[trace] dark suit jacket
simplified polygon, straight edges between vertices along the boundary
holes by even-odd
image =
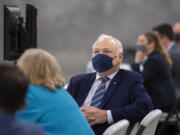
[[[41,128],[36,125],[32,124],[27,124],[21,121],[16,119],[16,117],[12,115],[3,113],[0,113],[0,135],[45,135],[45,134]]]
[[[102,103],[101,108],[104,110],[111,110],[112,115],[114,122],[116,122],[120,120],[125,119],[129,120],[130,122],[134,122],[141,121],[141,120],[148,112],[152,110],[153,106],[151,100],[144,87],[143,84],[142,78],[137,73],[129,71],[123,70],[121,68],[115,76],[111,81],[108,87],[103,100]],[[71,95],[72,95],[79,105],[80,106],[82,106],[88,94],[95,79],[96,75],[96,73],[93,73],[89,74],[82,74],[71,78],[69,85],[67,89]],[[97,135],[101,135],[104,131],[109,125],[106,123],[102,124],[96,125],[92,127],[96,134]]]
[[[173,62],[172,75],[175,82],[176,89],[178,89],[180,93],[180,47],[178,45],[174,44],[170,50],[168,51],[171,58]]]
[[[154,108],[158,108],[166,112],[170,109],[175,100],[175,90],[173,81],[170,69],[165,59],[159,52],[155,51],[148,56],[148,58],[144,64],[144,68],[141,74],[144,80],[144,85],[152,99],[154,106]],[[139,65],[140,64],[133,64],[132,67],[133,70],[136,71],[140,72]]]

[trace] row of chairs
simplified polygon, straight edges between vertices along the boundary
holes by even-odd
[[[137,135],[154,135],[155,133],[156,128],[159,120],[162,114],[162,111],[158,109],[154,110],[147,114],[140,123],[141,124],[136,124],[136,125],[133,129],[132,133],[130,134]],[[107,129],[106,130],[103,135],[126,135],[129,124],[129,121],[125,120],[122,120],[112,125]]]
[[[155,134],[158,135],[164,135],[168,134],[170,128],[170,132],[172,131],[174,132],[170,134],[175,134],[180,133],[180,98],[179,96],[176,100],[176,101],[172,107],[169,111],[170,112],[166,113],[164,112],[161,117],[159,121],[161,125],[159,128],[157,133]]]

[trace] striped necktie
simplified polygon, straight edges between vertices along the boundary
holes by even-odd
[[[100,78],[101,82],[101,84],[100,84],[95,92],[95,93],[90,104],[92,106],[99,108],[101,104],[103,98],[105,94],[106,88],[106,82],[110,79],[108,78]]]

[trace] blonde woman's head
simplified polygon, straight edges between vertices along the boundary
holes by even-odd
[[[143,34],[146,38],[149,44],[152,43],[154,43],[154,46],[155,50],[159,51],[164,57],[170,68],[172,68],[173,64],[171,59],[169,55],[164,47],[164,46],[161,45],[159,40],[156,34],[152,32],[145,32],[147,33],[143,33]]]
[[[61,73],[61,68],[57,61],[51,54],[44,50],[40,49],[27,49],[20,58],[18,62],[18,65],[29,79],[30,80],[30,84],[35,85],[43,86],[48,88],[53,91],[56,91],[55,87],[60,87],[60,88],[64,86],[64,80]]]

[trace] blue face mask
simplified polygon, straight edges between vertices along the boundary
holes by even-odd
[[[142,51],[143,52],[147,50],[146,46],[144,45],[137,45],[136,48],[137,51]]]
[[[102,54],[99,54],[95,56],[92,60],[92,64],[95,70],[100,73],[105,72],[112,68],[113,66],[112,62],[113,60],[114,59],[106,55]]]

